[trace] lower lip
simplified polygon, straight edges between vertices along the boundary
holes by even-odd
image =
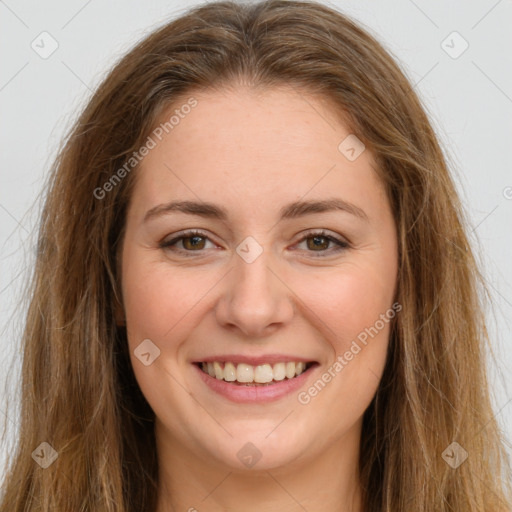
[[[223,380],[216,379],[200,369],[198,365],[193,364],[200,377],[203,381],[210,389],[234,402],[241,403],[264,403],[274,401],[292,393],[302,387],[318,364],[313,365],[298,376],[292,379],[288,379],[264,386],[251,386],[232,384]]]

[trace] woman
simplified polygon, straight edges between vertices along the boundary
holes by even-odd
[[[54,166],[41,223],[37,263],[26,326],[20,439],[5,481],[0,511],[57,510],[146,511],[189,510],[456,511],[510,510],[503,442],[491,409],[484,365],[486,331],[478,293],[480,278],[466,237],[462,211],[439,144],[414,90],[382,46],[345,16],[317,3],[272,1],[250,5],[222,2],[200,6],[151,34],[116,65],[80,116]]]

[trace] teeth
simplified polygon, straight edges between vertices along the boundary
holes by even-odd
[[[295,368],[296,374],[296,375],[300,375],[305,369],[305,365],[306,366],[304,362],[300,362],[296,364],[296,370]]]
[[[223,374],[223,378],[225,381],[229,381],[231,382],[236,380],[237,376],[237,372],[234,365],[229,362],[225,364]]]
[[[268,364],[264,364],[256,367],[254,374],[254,382],[260,383],[264,383],[271,382],[274,378],[272,366]]]
[[[245,364],[238,364],[236,372],[237,381],[243,383],[249,383],[254,381],[254,370],[253,366]]]
[[[219,362],[216,362],[216,360],[213,364],[214,368],[215,376],[217,379],[223,379],[224,375],[223,369]]]
[[[204,372],[219,380],[224,380],[230,382],[235,382],[246,384],[254,383],[259,384],[266,384],[275,381],[280,381],[293,378],[304,372],[306,368],[306,363],[302,362],[288,362],[277,363],[273,365],[267,364],[263,364],[256,366],[240,363],[236,366],[230,362],[223,363],[215,361],[215,362],[202,363],[202,368]]]
[[[274,380],[279,381],[283,380],[286,376],[286,368],[285,363],[278,363],[273,366],[273,374]]]
[[[286,362],[285,373],[287,378],[293,378],[295,375],[296,370],[296,366],[294,362],[288,362],[287,364]]]

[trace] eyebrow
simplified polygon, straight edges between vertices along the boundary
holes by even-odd
[[[279,216],[281,220],[298,218],[307,215],[335,211],[343,211],[353,215],[363,220],[368,221],[368,216],[360,207],[339,198],[332,198],[323,200],[297,201],[284,206],[280,211]],[[144,223],[159,216],[173,212],[179,212],[191,215],[227,221],[229,216],[227,210],[221,206],[207,202],[197,202],[196,201],[174,201],[156,206],[147,211],[144,218]]]

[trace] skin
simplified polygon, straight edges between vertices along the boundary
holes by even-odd
[[[394,219],[370,150],[366,150],[354,161],[349,161],[337,148],[351,131],[333,115],[334,105],[286,87],[256,92],[242,85],[225,92],[204,91],[193,95],[199,104],[145,157],[139,169],[128,212],[122,250],[122,297],[131,359],[137,382],[156,415],[156,435],[160,472],[158,512],[175,511],[361,511],[361,493],[358,478],[358,463],[362,416],[374,396],[385,365],[389,336],[388,322],[308,404],[299,403],[296,392],[267,404],[236,404],[208,389],[191,363],[209,355],[280,353],[297,355],[320,363],[301,390],[308,390],[363,331],[373,325],[393,304],[397,272],[397,239]],[[367,220],[346,211],[321,212],[279,221],[279,210],[292,201],[339,198],[364,210]],[[230,216],[224,221],[174,211],[144,222],[147,210],[172,200],[208,201],[223,206]],[[253,236],[264,252],[250,264],[236,253],[236,248],[247,236]],[[146,367],[133,352],[147,338],[160,349],[160,355]],[[173,247],[161,248],[160,243],[191,227],[203,231],[205,238],[179,241]],[[250,469],[236,455],[248,441],[261,453],[261,459]],[[350,244],[336,253],[336,244],[322,238],[316,248],[313,235],[301,242],[302,236],[321,229]]]

